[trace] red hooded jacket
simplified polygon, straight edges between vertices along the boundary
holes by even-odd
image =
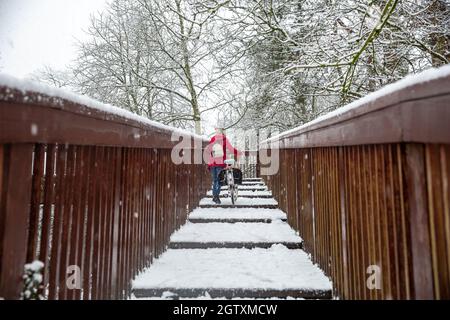
[[[216,166],[224,168],[226,166],[224,162],[226,159],[226,151],[232,152],[236,161],[239,154],[240,156],[241,152],[234,148],[228,140],[225,135],[221,134],[217,134],[211,138],[210,142],[206,148],[206,154],[208,158],[208,168]],[[217,157],[213,157],[213,145],[217,143],[222,145],[223,152],[223,156]]]

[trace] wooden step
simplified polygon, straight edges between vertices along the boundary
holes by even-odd
[[[269,194],[265,195],[261,195],[255,194],[257,195],[245,194],[239,194],[239,198],[273,198],[273,196]],[[220,198],[227,198],[230,196],[227,194],[222,194],[221,193]],[[211,195],[206,195],[207,198],[213,198],[213,196]]]
[[[265,186],[264,182],[250,181],[243,181],[242,185],[247,186]]]
[[[173,234],[170,239],[169,248],[176,249],[196,249],[219,248],[269,248],[275,244],[281,244],[291,249],[298,249],[302,248],[302,240],[290,226],[286,222],[278,221],[269,224],[265,223],[223,223],[222,221],[218,223],[188,223]]]
[[[160,297],[165,293],[170,292],[172,299],[187,298],[192,298],[203,297],[207,295],[213,298],[217,298],[234,299],[232,298],[265,299],[275,298],[284,299],[288,298],[311,299],[332,299],[332,291],[330,290],[293,289],[282,290],[272,289],[252,289],[230,288],[150,288],[142,288],[140,289],[134,289],[132,291],[136,298]]]
[[[236,205],[230,204],[219,204],[221,205],[213,204],[203,204],[199,205],[199,208],[253,208],[270,209],[274,209],[278,208],[278,205],[269,205],[271,204],[263,205],[244,205],[234,204]]]
[[[238,191],[238,195],[239,197],[248,198],[259,198],[257,197],[265,198],[269,198],[273,197],[272,192],[267,190],[263,191],[254,191],[240,190]],[[228,190],[221,190],[220,195],[220,197],[228,197],[229,195]],[[212,190],[208,191],[206,197],[211,198],[212,196]]]
[[[303,249],[303,242],[170,242],[169,249],[215,249],[219,248],[234,249],[250,249],[261,248],[266,249],[270,248],[274,245],[280,244],[290,249]]]
[[[265,181],[261,178],[243,178],[243,181],[254,182],[262,182]]]
[[[231,198],[222,198],[220,204],[217,204],[212,201],[212,198],[204,198],[200,201],[199,206],[201,208],[261,208],[274,209],[278,208],[278,203],[272,198],[244,198],[238,197],[238,198],[235,204],[232,204]]]
[[[268,191],[267,187],[265,186],[253,186],[239,185],[238,188],[238,190],[253,191],[253,192],[258,191]],[[228,186],[224,186],[220,188],[222,189],[220,190],[228,190]]]
[[[201,208],[196,208],[189,216],[187,221],[194,223],[217,223],[221,222],[226,223],[240,223],[238,222],[247,223],[249,222],[254,223],[275,223],[278,221],[287,221],[287,214],[278,209],[268,209],[246,208],[235,209],[223,208],[211,208],[207,209]]]

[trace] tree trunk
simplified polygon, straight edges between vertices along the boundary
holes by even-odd
[[[181,8],[180,1],[176,1],[177,10],[179,14],[179,18],[181,39],[181,47],[183,55],[184,68],[184,72],[187,79],[188,84],[188,88],[191,98],[191,102],[192,114],[195,125],[195,134],[202,134],[201,121],[201,117],[198,102],[198,98],[197,93],[195,89],[189,58],[189,53],[187,43],[187,36],[185,33],[184,21],[181,12]]]

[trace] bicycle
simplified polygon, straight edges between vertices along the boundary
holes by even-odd
[[[229,159],[224,161],[226,165],[225,170],[224,168],[226,182],[228,186],[228,194],[231,199],[233,206],[236,202],[238,197],[238,186],[235,182],[234,177],[234,168],[235,160],[233,159]]]

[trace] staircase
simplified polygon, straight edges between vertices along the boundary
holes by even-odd
[[[222,189],[221,198],[222,204],[218,205],[213,202],[211,192],[200,202],[199,207],[190,214],[187,223],[179,230],[172,235],[168,250],[155,260],[149,269],[140,274],[133,282],[133,294],[135,298],[157,299],[162,298],[176,299],[181,298],[286,298],[329,299],[332,295],[332,287],[330,282],[320,269],[312,263],[308,255],[302,249],[302,240],[286,222],[286,214],[278,209],[278,204],[261,179],[245,179],[243,185],[239,186],[239,197],[235,206],[227,196],[226,187]]]

